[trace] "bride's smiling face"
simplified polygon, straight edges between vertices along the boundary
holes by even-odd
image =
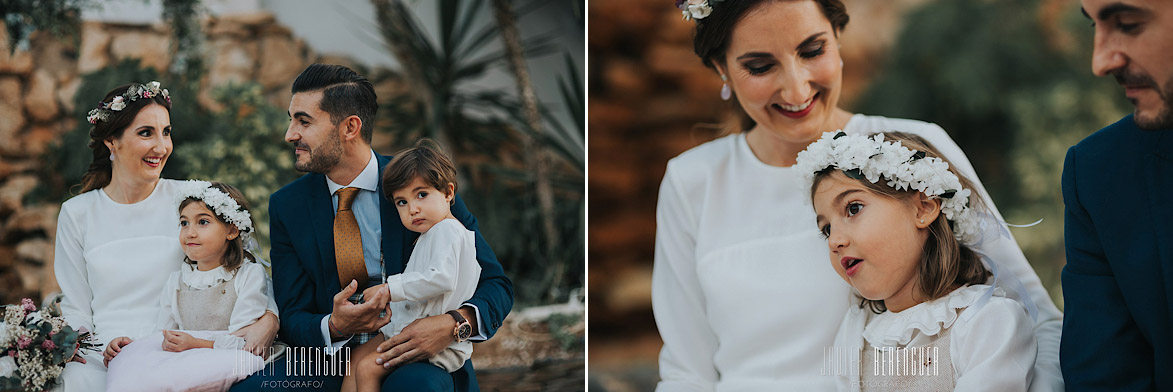
[[[830,22],[814,1],[775,1],[768,2],[745,14],[732,30],[724,61],[717,63],[719,72],[725,76],[742,107],[761,129],[784,142],[804,145],[816,139],[821,133],[835,129],[836,110],[841,89],[842,67],[837,34]]]
[[[120,137],[104,141],[113,155],[113,175],[135,180],[149,182],[158,180],[165,165],[173,149],[170,118],[168,109],[161,105],[153,103],[142,108],[131,123],[122,133]]]
[[[180,241],[183,251],[190,260],[197,262],[214,262],[219,265],[227,248],[228,241],[235,239],[240,234],[235,226],[220,221],[203,201],[193,201],[184,206],[180,213]]]

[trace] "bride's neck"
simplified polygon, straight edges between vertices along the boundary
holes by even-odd
[[[852,114],[844,110],[836,108],[829,124],[825,124],[826,129],[810,136],[810,140],[797,140],[789,139],[781,133],[766,128],[760,123],[746,134],[746,141],[754,155],[762,162],[768,165],[780,167],[789,167],[797,164],[797,155],[821,136],[823,132],[845,128],[850,119]]]
[[[159,180],[157,177],[149,181],[136,181],[120,175],[113,174],[110,182],[103,190],[110,198],[116,202],[123,204],[131,204],[139,202],[150,196]]]

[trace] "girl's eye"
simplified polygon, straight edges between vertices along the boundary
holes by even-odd
[[[863,209],[863,205],[857,202],[852,202],[847,205],[846,210],[848,216],[854,216],[859,213]]]
[[[138,135],[142,137],[148,137],[151,135],[151,131],[149,130],[142,130],[138,132]]]
[[[209,221],[211,220],[205,219],[200,219],[199,222],[200,225],[206,225],[212,222]]]
[[[827,239],[829,238],[830,230],[830,226],[828,223],[827,225],[823,225],[820,229],[820,234],[824,237],[822,238]]]
[[[398,200],[395,202],[396,206],[400,206],[398,207],[404,206],[407,204],[406,201],[401,199],[402,200]]]
[[[181,227],[186,227],[188,224],[188,222],[186,221],[181,221],[180,224]]]
[[[428,193],[426,192],[419,192],[417,196],[418,198],[422,199],[427,197],[428,195]]]
[[[170,136],[172,132],[171,128],[166,128],[165,130],[164,128],[163,135],[166,136]]]

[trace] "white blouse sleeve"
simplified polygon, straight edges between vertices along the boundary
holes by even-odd
[[[392,302],[409,300],[420,301],[454,291],[457,282],[456,275],[459,270],[459,259],[464,242],[460,238],[461,233],[457,230],[463,230],[463,226],[438,223],[429,230],[427,238],[416,245],[413,254],[418,253],[423,257],[413,258],[409,261],[415,263],[424,262],[426,268],[423,272],[413,271],[387,276],[386,281]]]
[[[61,305],[62,314],[67,323],[76,330],[83,328],[91,332],[96,332],[93,323],[93,312],[91,306],[93,295],[88,279],[83,247],[81,230],[71,214],[71,210],[67,205],[63,205],[58,220],[55,242],[54,263],[54,270],[56,279],[64,296]],[[105,336],[96,338],[102,339],[114,338]]]
[[[993,297],[965,322],[965,313],[953,328],[951,339],[951,358],[958,375],[955,391],[1026,391],[1035,375],[1033,370],[1038,349],[1030,318],[1020,303],[1014,300],[1002,297]]]
[[[696,221],[689,204],[673,179],[671,161],[661,185],[657,207],[657,226],[652,284],[652,303],[657,326],[664,343],[660,353],[659,366],[661,380],[657,386],[657,391],[710,391],[714,389],[718,376],[713,360],[717,345],[716,337],[707,321],[702,288],[696,275],[695,244]]]
[[[1056,306],[1035,271],[1026,258],[1013,236],[1010,233],[1008,237],[1001,236],[985,242],[977,250],[992,260],[996,260],[1002,273],[1011,273],[1021,282],[1027,293],[1017,293],[1017,289],[1009,286],[1003,280],[996,283],[1012,298],[1020,298],[1025,294],[1031,299],[1038,309],[1038,316],[1034,323],[1034,331],[1037,338],[1039,351],[1035,369],[1035,380],[1030,389],[1032,391],[1061,391],[1065,388],[1059,364],[1059,348],[1062,329],[1062,314]],[[994,216],[1003,222],[1004,219],[982,184],[966,155],[942,129],[934,124],[931,130],[922,134],[928,140],[959,170],[974,183],[976,193],[980,195]]]
[[[247,262],[240,266],[233,283],[237,293],[237,298],[230,317],[228,333],[234,332],[257,321],[263,315],[270,300],[269,296],[268,279],[262,266],[257,263]]]
[[[181,273],[179,270],[171,273],[166,281],[160,294],[160,307],[155,326],[154,331],[173,330],[179,328],[178,321],[174,316],[175,302],[177,298],[177,283]]]
[[[267,297],[266,310],[272,312],[274,316],[278,318],[278,324],[280,321],[280,316],[277,305],[275,302],[275,295],[273,289],[272,279],[270,275],[264,272],[264,268],[262,266],[261,272],[265,279],[266,293]]]

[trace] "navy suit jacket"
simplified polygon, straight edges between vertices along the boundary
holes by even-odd
[[[1067,391],[1116,391],[1173,390],[1173,219],[1173,130],[1141,130],[1130,115],[1090,136],[1068,150],[1061,184],[1065,205],[1065,242],[1067,263],[1062,273],[1065,311],[1060,357]]]
[[[322,318],[332,312],[333,298],[341,289],[336,265],[333,236],[334,209],[324,174],[312,173],[301,177],[271,195],[269,203],[272,269],[275,299],[281,312],[280,331],[282,340],[294,346],[326,347],[320,328]],[[513,287],[491,249],[478,229],[476,221],[458,194],[452,207],[452,214],[475,234],[476,255],[482,270],[477,289],[469,302],[479,309],[483,330],[488,338],[494,335],[513,305]],[[381,246],[386,274],[392,275],[403,271],[419,234],[405,229],[393,204],[383,196],[382,170],[392,158],[376,154],[380,174],[377,192],[381,211],[382,237]]]

